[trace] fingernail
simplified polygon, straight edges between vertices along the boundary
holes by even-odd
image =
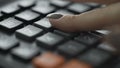
[[[62,17],[64,15],[60,14],[49,14],[45,17],[47,18],[54,19],[58,19]]]

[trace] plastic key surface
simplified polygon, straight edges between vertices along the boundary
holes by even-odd
[[[21,39],[28,41],[33,41],[37,36],[41,34],[43,30],[37,27],[30,25],[29,25],[25,27],[16,31],[16,36]]]

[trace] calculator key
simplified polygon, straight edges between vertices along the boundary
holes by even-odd
[[[86,63],[82,62],[79,61],[74,59],[75,60],[71,60],[69,61],[61,67],[59,68],[93,68],[91,65]]]
[[[78,34],[73,33],[65,32],[58,30],[54,30],[54,33],[58,34],[67,38],[71,38],[77,35]]]
[[[71,5],[67,8],[71,11],[79,14],[80,13],[86,12],[87,11],[91,9],[89,6],[83,4],[77,3]]]
[[[73,13],[66,10],[65,10],[59,9],[61,10],[57,10],[57,11],[53,13],[60,14],[69,15],[73,15]]]
[[[83,3],[93,8],[99,8],[101,5],[97,3],[87,2],[88,3]]]
[[[64,55],[68,57],[72,57],[78,55],[83,52],[86,48],[86,46],[77,42],[73,41],[69,41],[59,46],[57,50],[59,50],[57,51]]]
[[[17,12],[21,9],[15,4],[11,4],[6,6],[5,6],[1,8],[1,13],[6,14],[12,14]]]
[[[30,25],[29,25],[25,27],[16,31],[16,36],[21,39],[28,41],[33,41],[37,36],[41,34],[43,30],[37,27]]]
[[[71,3],[69,1],[65,0],[51,0],[51,5],[52,5],[62,8],[67,6]]]
[[[40,51],[39,52],[39,48],[30,46],[22,46],[20,47],[14,48],[11,52],[14,58],[16,58],[23,61],[27,61],[25,62],[29,61],[36,56],[39,55]]]
[[[101,38],[101,37],[98,36],[91,33],[80,33],[80,35],[74,39],[89,46],[92,46],[100,42]]]
[[[98,32],[104,35],[109,35],[107,34],[112,33],[110,31],[106,30],[96,30],[96,32]]]
[[[18,40],[17,39],[6,35],[0,34],[0,50],[4,52],[6,52],[12,49],[13,48],[18,46],[19,44]]]
[[[23,22],[17,20],[13,18],[9,18],[7,19],[6,19],[0,22],[0,26],[4,29],[2,30],[10,31],[14,31],[22,27],[23,27]]]
[[[15,14],[16,19],[18,19],[24,21],[32,21],[39,17],[39,14],[36,13],[29,10],[27,10],[25,11],[20,13],[16,15]],[[31,23],[27,23],[25,24],[29,24]]]
[[[65,61],[64,58],[58,55],[50,53],[46,53],[42,54],[42,55],[37,57],[33,59],[33,63],[35,67],[40,68],[57,68],[62,65]]]
[[[41,46],[42,47],[51,49],[55,47],[58,43],[62,42],[64,39],[63,37],[53,33],[47,32],[49,33],[44,34],[44,35],[37,38],[37,42],[38,46]]]
[[[106,51],[108,51],[112,53],[116,53],[117,51],[117,49],[106,43],[102,43],[98,45],[98,48],[102,49]]]
[[[47,6],[42,5],[44,6],[41,5],[38,5],[34,7],[33,6],[32,10],[39,13],[46,15],[54,11],[55,11],[56,8],[52,6],[49,5]]]
[[[85,53],[84,54],[79,56],[79,60],[90,64],[95,67],[97,67],[103,64],[108,61],[111,57],[112,56],[109,52],[99,49],[92,49],[90,50],[89,50]]]
[[[35,0],[21,0],[23,1],[19,1],[18,4],[20,7],[26,8],[34,6],[36,2]]]
[[[35,26],[42,28],[48,29],[52,27],[52,26],[48,19],[44,18],[45,19],[42,19],[34,23]]]

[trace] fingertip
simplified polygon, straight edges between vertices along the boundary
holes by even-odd
[[[49,20],[51,24],[53,27],[63,31],[70,32],[75,32],[74,28],[72,27],[74,26],[69,26],[73,24],[71,23],[69,23],[69,17],[71,16],[66,15],[68,16],[64,16],[58,19],[53,19],[49,18]]]

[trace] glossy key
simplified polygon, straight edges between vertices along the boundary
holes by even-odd
[[[40,53],[39,50],[39,48],[30,46],[22,46],[20,47],[14,48],[11,53],[12,53],[13,57],[17,58],[17,59],[25,61],[29,61]]]
[[[22,27],[23,27],[23,22],[20,21],[13,18],[10,18],[6,19],[0,22],[0,25],[3,30],[10,31],[14,31]]]
[[[22,1],[18,1],[18,5],[21,7],[26,8],[34,6],[36,2],[35,0],[20,0]]]
[[[40,68],[57,68],[63,64],[65,60],[64,59],[64,58],[58,55],[50,53],[46,53],[42,54],[42,55],[37,57],[33,59],[33,63],[35,67]]]
[[[49,33],[44,34],[44,35],[37,38],[37,42],[38,46],[40,46],[46,48],[52,49],[54,47],[59,43],[63,41],[65,39],[63,37],[53,33],[47,32]]]
[[[58,34],[67,38],[71,38],[77,35],[76,33],[65,32],[63,31],[58,30],[54,30],[54,33]]]
[[[82,62],[79,61],[74,59],[75,60],[71,60],[67,62],[67,63],[60,67],[61,68],[93,68],[91,65],[86,63]]]
[[[48,5],[49,6],[43,6],[45,5],[41,6],[43,5],[38,5],[34,7],[33,6],[32,10],[39,13],[47,15],[48,14],[54,11],[55,11],[56,8],[52,6]]]
[[[80,35],[74,39],[89,46],[93,46],[98,43],[99,43],[101,38],[98,36],[91,33],[80,33]]]
[[[80,43],[73,41],[69,41],[59,46],[57,50],[59,50],[57,51],[64,55],[68,57],[72,57],[78,55],[79,55],[79,53],[83,52],[86,48],[86,46]]]
[[[103,64],[108,61],[111,57],[111,54],[109,52],[101,50],[102,49],[93,49],[89,50],[85,53],[84,54],[79,56],[79,60],[90,64],[95,67],[97,67]]]
[[[87,11],[91,9],[89,6],[83,4],[77,3],[71,5],[67,8],[71,11],[77,13],[82,13]]]
[[[88,2],[86,3],[85,4],[93,8],[99,8],[101,5],[97,3]]]
[[[29,10],[27,10],[25,11],[20,13],[16,15],[15,14],[16,19],[18,19],[24,21],[32,21],[39,17],[39,14],[36,13]],[[31,23],[27,23],[25,24],[29,24]]]
[[[1,12],[4,14],[12,14],[17,12],[21,9],[15,4],[11,4],[6,6],[5,6],[1,8]]]
[[[67,6],[71,3],[69,1],[65,0],[51,0],[51,5],[52,5],[62,8]]]
[[[8,36],[4,34],[5,35],[1,34],[0,35],[0,50],[4,52],[11,50],[13,48],[18,46],[19,44],[18,40],[15,38]]]
[[[37,36],[41,34],[42,30],[42,29],[39,28],[31,25],[29,25],[25,27],[16,31],[16,36],[21,39],[28,41],[33,41]]]
[[[45,19],[42,19],[34,23],[35,26],[39,27],[45,29],[43,28],[48,29],[52,27],[52,26],[48,19],[44,18]]]
[[[55,12],[54,13],[67,15],[72,15],[73,13],[66,10],[59,9],[61,10],[58,10]]]

